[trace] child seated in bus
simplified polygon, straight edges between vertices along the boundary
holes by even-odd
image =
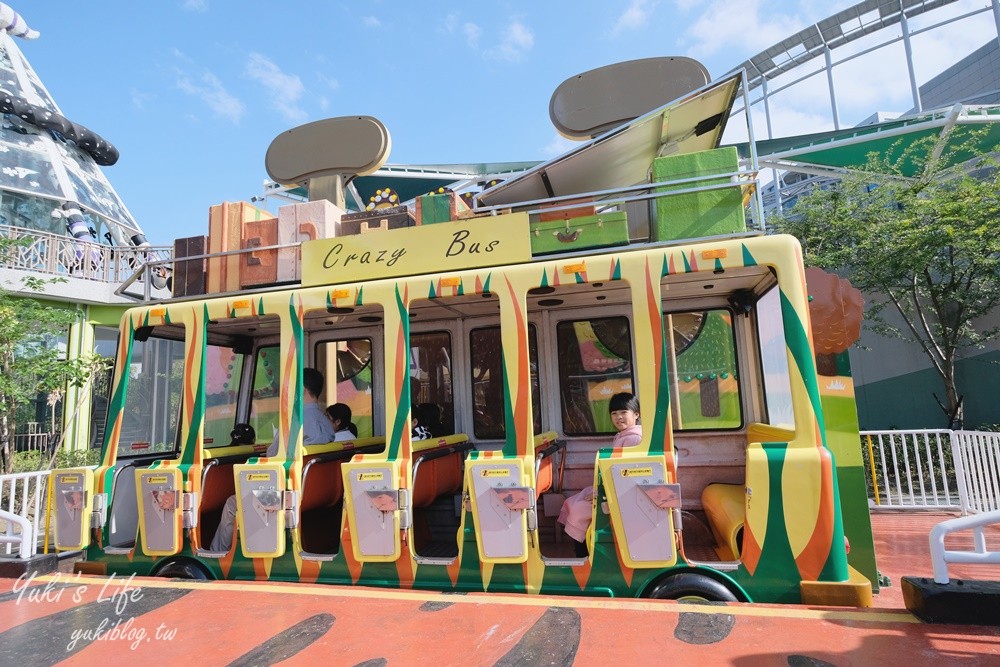
[[[432,403],[422,403],[413,407],[411,411],[412,423],[411,440],[423,440],[440,436],[440,408],[436,405]]]
[[[588,486],[566,500],[561,509],[557,521],[564,525],[566,534],[573,542],[576,557],[587,558],[586,535],[593,517],[593,501],[595,490],[593,486]],[[609,403],[609,411],[612,423],[617,431],[611,444],[612,448],[632,446],[639,443],[642,437],[641,426],[638,422],[640,417],[638,400],[633,394],[624,392],[613,395]]]
[[[319,405],[318,399],[325,385],[324,375],[313,368],[304,368],[303,373],[303,399],[302,422],[303,444],[324,444],[335,440],[335,429],[333,424]],[[232,495],[226,501],[218,527],[209,547],[212,552],[228,552],[232,546],[236,520],[237,503],[236,496]],[[276,456],[278,447],[277,433],[266,453],[268,457]]]
[[[343,403],[336,403],[329,406],[326,411],[328,417],[333,424],[335,430],[335,434],[332,441],[345,441],[357,438],[358,431],[356,426],[352,420],[352,412],[350,407]]]

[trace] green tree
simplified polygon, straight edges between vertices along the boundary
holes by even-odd
[[[952,426],[962,426],[962,396],[956,384],[955,363],[960,349],[979,346],[998,336],[998,328],[976,329],[976,322],[1000,305],[1000,171],[992,159],[982,155],[957,167],[943,168],[970,150],[971,141],[939,150],[930,139],[890,153],[900,156],[892,160],[871,153],[863,173],[852,173],[834,187],[812,190],[774,226],[797,237],[802,243],[806,264],[841,273],[867,295],[866,318],[871,329],[918,344],[943,383],[945,400],[937,399]],[[921,167],[921,178],[902,178],[903,167],[916,163]],[[902,317],[902,326],[895,325],[883,317],[887,308]]]
[[[77,311],[35,298],[23,296],[24,293],[40,293],[47,281],[29,276],[24,279],[19,294],[6,289],[0,289],[0,461],[4,473],[13,470],[13,455],[12,436],[16,433],[19,407],[39,396],[62,391],[67,385],[84,386],[93,371],[93,360],[88,358],[68,359],[57,343],[78,316]],[[19,242],[0,238],[0,259],[19,248]]]

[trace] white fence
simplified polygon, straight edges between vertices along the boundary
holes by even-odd
[[[15,546],[19,556],[26,559],[36,554],[38,541],[44,531],[44,520],[47,496],[46,495],[49,470],[34,472],[0,475],[0,552],[9,556],[15,552]]]
[[[935,508],[960,510],[963,514],[987,512],[1000,509],[1000,433],[968,431],[934,430],[911,430],[907,431],[865,431],[861,433],[861,442],[867,464],[866,469],[869,479],[869,499],[873,506],[905,508]]]
[[[116,283],[124,282],[144,262],[171,259],[173,249],[166,247],[145,247],[141,248],[105,245],[83,241],[62,235],[36,230],[0,225],[0,236],[15,239],[22,239],[25,244],[12,249],[0,262],[4,267],[60,276],[67,276]]]

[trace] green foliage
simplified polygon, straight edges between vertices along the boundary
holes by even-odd
[[[60,468],[69,468],[96,465],[100,460],[100,448],[82,450],[57,450],[54,460],[44,451],[32,451],[18,452],[13,455],[13,473],[28,472]]]
[[[806,264],[842,274],[867,295],[866,314],[870,327],[885,335],[893,335],[918,343],[943,381],[947,397],[947,414],[953,418],[960,413],[961,398],[955,385],[954,366],[958,349],[980,345],[998,336],[998,329],[977,329],[974,322],[1000,306],[1000,173],[994,161],[984,155],[949,172],[938,168],[948,160],[934,158],[936,136],[907,147],[894,162],[871,153],[865,173],[853,173],[835,187],[813,190],[774,226],[797,237],[802,243]],[[937,148],[942,158],[970,151],[979,136],[968,141]],[[901,165],[919,158],[924,169],[921,179],[902,179]],[[887,307],[902,317],[889,319],[883,316]]]
[[[68,359],[60,347],[61,340],[78,317],[77,311],[60,305],[0,289],[0,457],[5,471],[9,471],[13,464],[10,443],[12,435],[17,432],[18,408],[39,395],[60,392],[67,385],[81,387],[88,381],[96,365],[103,363],[92,357]],[[47,281],[32,277],[23,280],[21,292],[39,291]],[[17,250],[20,244],[10,239],[0,239],[0,259]]]

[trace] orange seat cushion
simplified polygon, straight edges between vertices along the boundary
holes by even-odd
[[[212,466],[209,470],[204,480],[201,496],[200,506],[201,512],[212,511],[221,511],[229,497],[235,494],[234,472],[232,463]]]
[[[331,507],[342,500],[344,490],[341,469],[342,461],[337,460],[312,464],[308,470],[308,474],[305,478],[302,494],[301,511],[305,511],[323,507]]]
[[[536,482],[536,498],[540,498],[541,495],[551,490],[553,483],[553,456],[548,456],[541,461],[538,471],[538,476]]]
[[[442,495],[458,493],[462,488],[462,464],[464,457],[464,451],[455,453],[425,462],[420,464],[414,486],[412,504],[412,508],[419,508],[426,507],[433,503],[436,498]]]

